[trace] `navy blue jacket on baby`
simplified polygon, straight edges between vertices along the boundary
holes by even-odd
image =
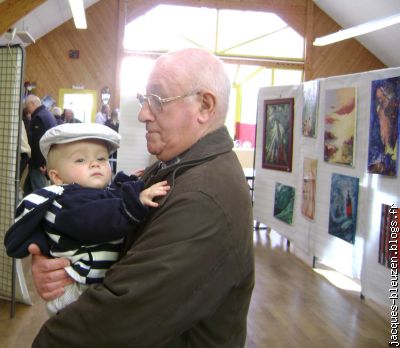
[[[125,237],[130,233],[134,233],[134,229],[144,218],[148,213],[149,209],[140,202],[139,197],[140,192],[143,188],[143,182],[136,177],[119,172],[116,176],[111,185],[104,189],[85,188],[77,184],[63,185],[53,185],[37,190],[23,199],[17,207],[15,222],[5,234],[5,243],[7,254],[12,257],[21,258],[30,255],[27,249],[30,243],[37,243],[43,253],[55,257],[67,257],[71,262],[68,273],[77,281],[83,284],[88,284],[101,282],[108,268],[118,259],[120,250]]]

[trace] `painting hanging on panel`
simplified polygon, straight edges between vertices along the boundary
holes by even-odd
[[[317,171],[317,166],[318,160],[305,157],[303,167],[303,180],[302,197],[301,210],[303,215],[312,220],[314,220],[315,212],[316,183]]]
[[[378,174],[389,176],[397,176],[398,149],[400,125],[399,105],[400,99],[400,77],[394,77],[392,78],[372,81],[371,90],[370,125],[369,136],[368,161],[368,172]]]
[[[266,100],[264,102],[264,117],[263,140],[262,163],[262,168],[273,169],[283,171],[291,172],[292,168],[292,154],[293,132],[293,122],[294,98],[286,98],[288,99]]]
[[[288,186],[280,183],[276,183],[275,189],[274,210],[273,216],[291,225],[293,220],[293,213],[294,203],[295,191],[294,187]]]
[[[317,125],[318,111],[319,89],[319,83],[318,79],[313,81],[308,81],[303,83],[303,99],[302,122],[302,132],[303,136],[308,137],[316,138]]]
[[[397,264],[398,250],[400,246],[400,235],[399,231],[400,223],[400,208],[384,204],[382,204],[381,216],[380,237],[379,247],[378,262],[388,268],[391,268],[391,258],[394,256]]]
[[[357,216],[358,197],[359,185],[359,178],[333,173],[331,180],[330,206],[329,215],[329,233],[350,243],[354,244],[355,239]]]
[[[340,164],[354,166],[354,158],[356,126],[356,88],[341,88],[326,91],[325,106],[325,121],[324,144],[324,160],[329,163],[336,164]]]

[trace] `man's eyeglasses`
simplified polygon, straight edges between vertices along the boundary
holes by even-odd
[[[152,112],[156,113],[160,113],[163,109],[163,105],[170,102],[181,99],[191,96],[199,94],[201,92],[194,92],[183,95],[173,97],[163,98],[162,98],[154,94],[143,95],[139,93],[137,94],[137,98],[141,106],[142,108],[144,104],[147,101]]]

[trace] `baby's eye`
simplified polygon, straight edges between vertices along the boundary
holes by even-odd
[[[108,158],[104,157],[99,157],[98,160],[99,161],[105,162],[103,161],[108,161]]]
[[[79,158],[75,160],[75,163],[83,163],[85,161],[84,158]]]

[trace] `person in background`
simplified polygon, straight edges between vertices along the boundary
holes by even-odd
[[[76,282],[70,285],[62,297],[47,303],[47,308],[50,315],[54,315],[68,304],[74,302],[89,284],[101,283],[106,271],[118,258],[119,250],[125,236],[132,233],[135,227],[146,218],[150,207],[158,207],[152,199],[166,194],[169,188],[166,181],[154,185],[143,191],[143,182],[134,175],[128,176],[120,171],[111,184],[111,170],[107,157],[119,147],[120,137],[117,133],[103,125],[79,123],[81,124],[65,124],[49,129],[42,138],[40,145],[42,153],[47,161],[47,170],[53,185],[38,190],[24,198],[17,208],[15,223],[10,227],[5,236],[5,244],[8,256],[20,258],[30,255],[26,247],[33,241],[41,245],[41,249],[54,257],[68,257],[72,263],[66,270]]]
[[[31,115],[27,108],[28,107],[24,107],[23,109],[22,118],[27,134],[28,134],[30,126],[31,119]]]
[[[105,122],[105,125],[109,127],[118,133],[119,131],[119,111],[118,109],[114,109],[111,113],[111,115],[109,119]],[[114,153],[110,155],[110,159],[112,170],[114,174],[116,173],[117,165],[117,151],[114,152]]]
[[[58,126],[59,125],[64,123],[64,120],[62,116],[62,109],[59,107],[56,106],[52,108],[52,113],[55,118]]]
[[[31,157],[29,161],[29,171],[24,186],[24,196],[38,189],[48,185],[48,180],[46,174],[46,162],[40,150],[39,143],[40,139],[47,130],[57,125],[56,121],[52,114],[48,111],[44,105],[42,105],[40,99],[35,95],[31,94],[26,97],[25,104],[27,112],[31,114],[31,120],[28,131],[28,138],[31,151]]]
[[[103,124],[104,125],[106,121],[110,118],[110,108],[109,104],[104,104],[101,106],[101,110],[96,114],[95,123]]]
[[[118,133],[119,131],[119,111],[118,109],[114,109],[111,113],[110,118],[106,120],[105,125],[109,127]]]
[[[72,109],[64,109],[64,123],[81,123],[81,121],[74,117],[74,113]]]
[[[166,348],[245,347],[247,315],[254,283],[253,222],[251,199],[242,168],[233,150],[233,143],[228,131],[224,125],[229,102],[230,82],[221,61],[205,50],[192,48],[161,55],[156,61],[149,76],[145,95],[137,94],[141,107],[138,118],[146,127],[147,150],[159,160],[145,170],[142,178],[146,188],[156,182],[167,180],[171,187],[166,196],[158,200],[159,207],[151,212],[136,234],[128,236],[119,261],[114,264],[107,273],[102,284],[91,286],[73,303],[48,320],[40,330],[33,343],[32,348],[57,347],[115,347]],[[69,262],[61,259],[51,260],[40,254],[38,246],[32,244],[28,247],[32,255],[32,268],[34,283],[39,293],[46,300],[63,293],[62,285],[71,282],[61,269]]]
[[[21,121],[21,134],[20,157],[20,167],[19,178],[20,180],[19,185],[20,195],[23,196],[23,189],[25,181],[28,175],[29,169],[29,162],[31,155],[31,149],[29,143],[26,129],[25,125],[23,121]]]

